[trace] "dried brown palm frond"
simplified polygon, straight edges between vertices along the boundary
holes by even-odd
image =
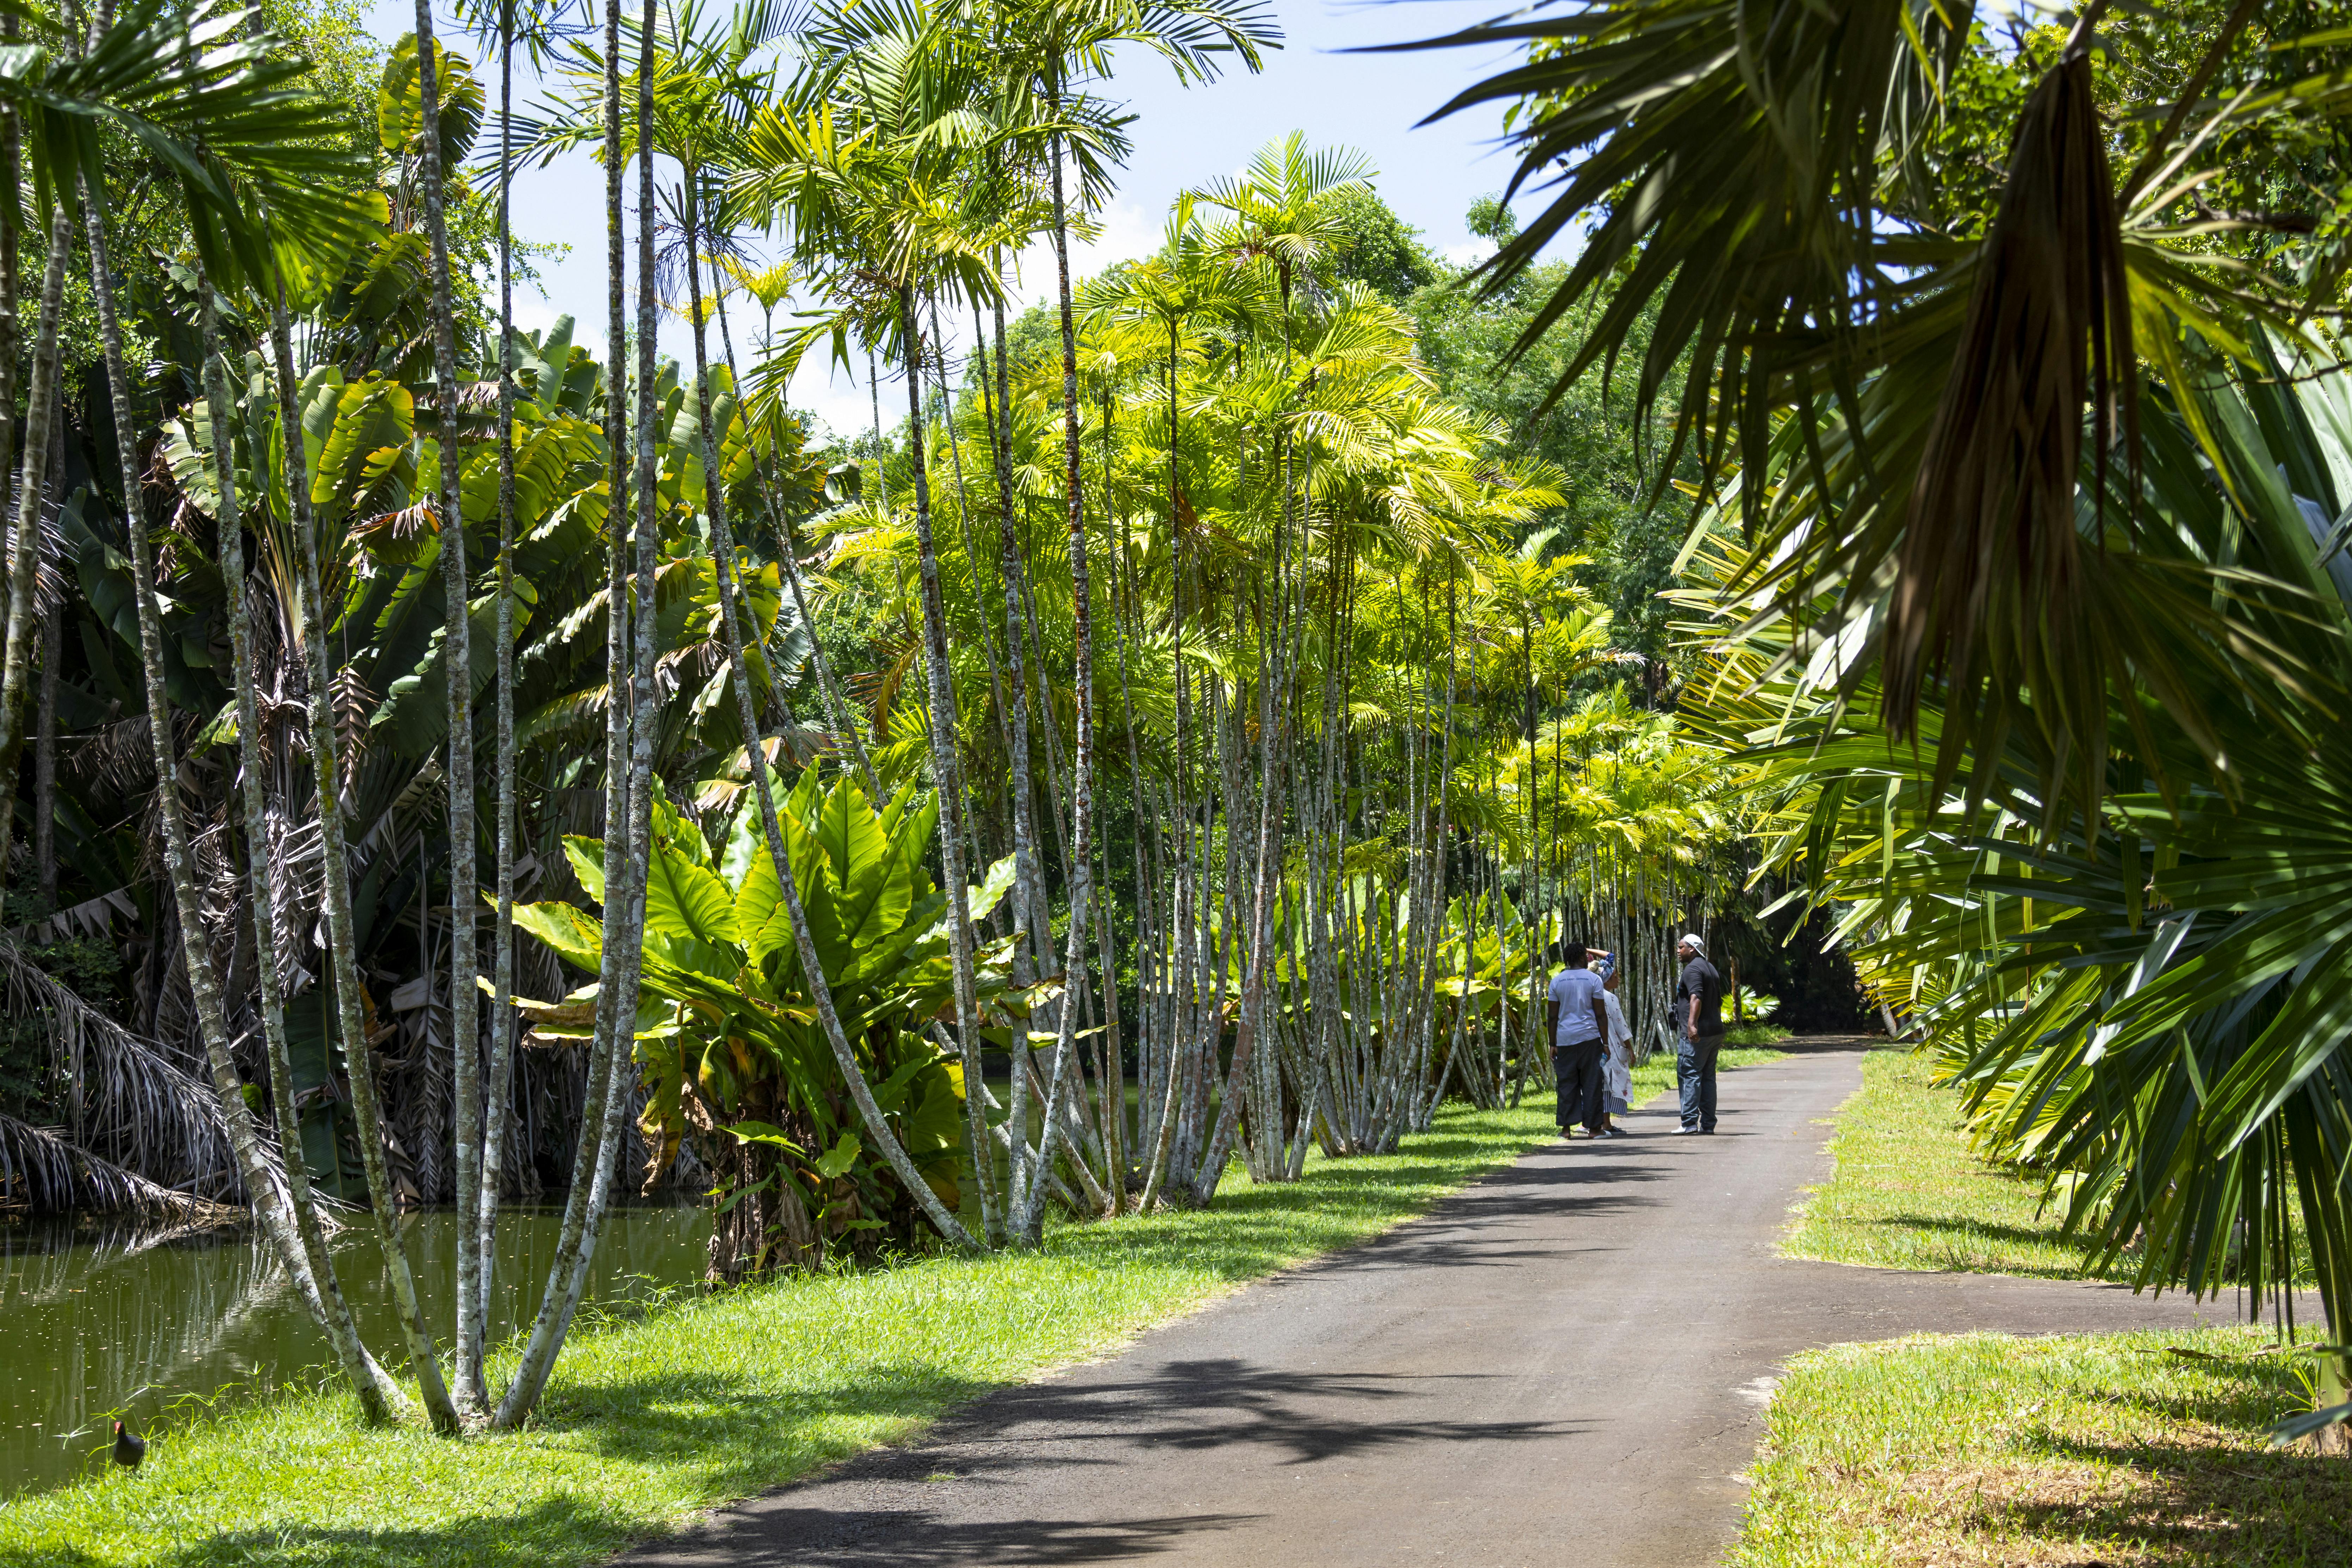
[[[337,753],[343,775],[337,784],[347,804],[367,753],[371,716],[380,704],[381,695],[372,690],[357,671],[348,667],[335,673],[331,680],[331,704],[336,728]]]
[[[127,796],[151,787],[153,777],[152,752],[149,742],[146,714],[138,712],[95,726],[79,742],[64,749],[64,768],[79,782],[100,786],[111,794]]]
[[[221,1108],[212,1092],[156,1042],[140,1037],[89,1004],[23,955],[13,941],[0,936],[0,1010],[14,1018],[39,1018],[47,1031],[52,1061],[68,1088],[71,1136],[109,1160],[154,1180],[209,1196],[234,1198],[242,1189]]]
[[[19,944],[58,942],[82,936],[99,936],[110,932],[117,915],[135,922],[139,912],[127,889],[117,889],[55,910],[39,920],[10,930],[6,934]]]
[[[52,497],[44,499],[36,564],[35,602],[37,613],[46,618],[66,603],[68,555],[59,522],[64,508]],[[0,520],[0,542],[5,544],[5,558],[14,560],[16,546],[14,519]]]
[[[132,1213],[186,1220],[209,1219],[227,1224],[241,1216],[241,1210],[168,1187],[123,1168],[72,1142],[54,1130],[37,1127],[0,1112],[0,1212],[11,1208],[38,1213]]]
[[[1939,678],[1972,709],[1990,681],[2031,686],[2053,734],[2103,734],[2106,660],[2078,644],[2091,625],[2084,614],[2084,579],[2098,544],[2084,538],[2075,506],[2087,405],[2102,498],[2105,460],[2119,433],[2126,452],[2137,452],[2137,408],[2129,292],[2114,187],[2086,52],[2072,52],[2037,84],[2020,119],[2000,209],[1976,259],[1966,321],[1922,458],[1887,612],[1884,677],[1887,716],[1899,732],[1908,728],[1926,686]],[[2018,626],[2041,628],[2024,668],[1994,645]],[[2105,764],[2094,747],[2087,764]]]

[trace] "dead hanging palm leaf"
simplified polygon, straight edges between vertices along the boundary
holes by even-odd
[[[38,1018],[47,1033],[52,1064],[69,1089],[70,1135],[108,1160],[159,1182],[196,1193],[234,1199],[242,1188],[223,1112],[212,1090],[173,1060],[163,1047],[138,1036],[88,1003],[22,954],[13,941],[0,936],[0,1013],[13,1018]]]
[[[39,920],[10,929],[6,935],[18,943],[41,943],[106,935],[112,931],[114,917],[119,915],[136,924],[140,914],[127,889],[116,889],[56,910]]]
[[[55,1131],[35,1126],[0,1112],[0,1212],[16,1209],[39,1213],[134,1213],[189,1221],[206,1220],[226,1224],[241,1216],[237,1209],[172,1189],[123,1168],[65,1139]]]
[[[1944,781],[1969,738],[1994,722],[2020,690],[2030,692],[2047,735],[2103,735],[2107,656],[2089,643],[2085,580],[2099,545],[2084,539],[2075,508],[2086,403],[2103,498],[2106,458],[2119,429],[2126,453],[2137,453],[2138,428],[2129,293],[2115,194],[2086,49],[2077,44],[2039,82],[2021,115],[2000,205],[1977,258],[1965,325],[1922,456],[1888,610],[1884,674],[1886,720],[1898,734],[1911,730],[1924,689],[1940,678],[1948,686]],[[2089,770],[2095,795],[2103,757],[2095,742],[2056,763],[2055,773]]]

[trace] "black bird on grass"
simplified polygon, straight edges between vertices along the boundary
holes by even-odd
[[[112,1449],[113,1462],[121,1467],[134,1468],[139,1466],[148,1447],[147,1440],[128,1429],[123,1421],[116,1420],[113,1424],[115,1440]]]

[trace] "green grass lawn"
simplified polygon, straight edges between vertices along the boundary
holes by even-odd
[[[720,1296],[674,1300],[642,1319],[575,1334],[536,1424],[523,1433],[442,1440],[417,1425],[371,1431],[341,1394],[297,1393],[241,1405],[160,1433],[143,1468],[0,1506],[0,1566],[75,1568],[99,1564],[484,1565],[516,1568],[595,1562],[634,1539],[676,1528],[697,1511],[786,1482],[827,1461],[909,1436],[947,1407],[1054,1365],[1089,1356],[1239,1284],[1380,1232],[1554,1134],[1548,1092],[1508,1112],[1443,1111],[1434,1129],[1390,1157],[1310,1163],[1301,1184],[1255,1188],[1237,1172],[1212,1208],[1056,1227],[1042,1253],[974,1260],[938,1257],[877,1272],[778,1280]]]
[[[2058,1279],[2084,1278],[2083,1247],[2058,1234],[2063,1209],[2042,1207],[2042,1183],[1979,1159],[1958,1125],[1956,1093],[1930,1086],[1931,1062],[1903,1048],[1888,1048],[1864,1056],[1863,1088],[1839,1110],[1829,1147],[1836,1164],[1832,1179],[1811,1193],[1785,1247],[1793,1256],[1892,1268],[1996,1273]]]
[[[2018,1339],[1996,1335],[1922,1338],[1829,1348],[1798,1357],[1777,1391],[1751,1480],[1747,1530],[1728,1560],[1739,1568],[1915,1568],[1918,1565],[2151,1564],[2275,1568],[2352,1563],[2352,1466],[2340,1458],[2268,1448],[2263,1430],[2279,1416],[2309,1406],[2287,1357],[2262,1353],[2263,1331],[2244,1328],[2199,1332]]]

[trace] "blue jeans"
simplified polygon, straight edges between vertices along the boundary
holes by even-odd
[[[1677,1042],[1677,1076],[1680,1091],[1680,1118],[1683,1128],[1712,1132],[1717,1121],[1717,1061],[1724,1037],[1717,1034],[1693,1038],[1684,1037]]]

